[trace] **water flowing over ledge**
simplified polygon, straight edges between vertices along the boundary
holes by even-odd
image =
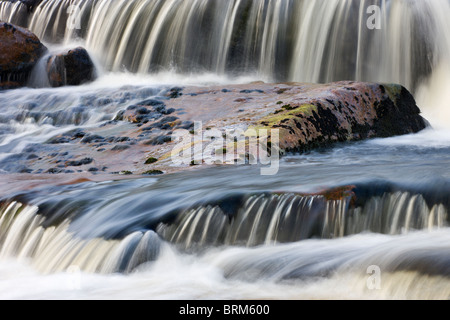
[[[79,298],[290,299],[353,298],[448,299],[450,295],[449,215],[450,205],[450,131],[428,129],[412,135],[425,126],[422,115],[434,126],[449,127],[450,41],[450,0],[163,0],[0,0],[0,20],[26,27],[35,32],[50,51],[35,67],[25,88],[0,92],[0,298]],[[176,173],[151,176],[142,173],[169,173],[168,156],[171,144],[164,145],[173,128],[192,129],[193,120],[202,120],[208,129],[238,127],[243,123],[257,127],[279,127],[286,133],[284,141],[298,143],[303,129],[310,137],[312,127],[298,119],[309,117],[316,128],[324,129],[336,148],[298,148],[281,159],[278,175],[261,177],[259,166],[187,166]],[[49,56],[80,46],[87,49],[100,76],[93,82],[74,87],[48,88],[46,69]],[[400,120],[387,126],[401,137],[358,141],[365,138],[386,136],[380,127],[365,128],[359,120],[369,121],[375,113],[398,112],[406,107],[398,104],[399,95],[405,97],[415,119],[410,130]],[[374,4],[381,8],[380,30],[367,28],[367,8]],[[381,289],[372,291],[368,285],[371,267],[379,268],[382,275]],[[1,81],[24,82],[30,74],[1,72]],[[358,107],[365,112],[372,97],[381,97],[373,112],[353,114]],[[334,96],[316,93],[320,83],[327,83]],[[348,142],[340,126],[336,126],[336,117],[344,121],[345,132],[358,142]],[[304,106],[305,97],[295,95],[308,87],[315,91]],[[353,90],[362,81],[373,83],[370,91]],[[336,91],[336,80],[343,87]],[[319,112],[325,121],[316,120]]]
[[[17,202],[4,202],[0,211],[0,259],[15,257],[19,259],[31,259],[33,265],[42,272],[60,272],[74,266],[86,272],[106,273],[119,272],[129,273],[141,265],[158,259],[162,241],[172,243],[180,250],[194,253],[204,251],[213,247],[231,246],[246,247],[271,246],[283,243],[292,243],[310,239],[336,239],[369,232],[390,235],[408,234],[423,230],[431,232],[437,229],[447,228],[449,224],[448,207],[448,194],[430,196],[430,192],[423,194],[411,191],[389,191],[393,187],[375,188],[368,186],[350,186],[327,191],[319,195],[283,194],[271,194],[237,195],[203,204],[195,204],[191,207],[163,213],[164,206],[154,207],[156,215],[149,214],[143,215],[138,211],[126,213],[126,219],[132,224],[126,225],[112,223],[111,217],[118,217],[121,211],[120,206],[103,217],[98,211],[104,205],[94,202],[80,206],[75,203],[63,205],[69,199],[61,199],[59,203],[42,203],[41,208],[31,205],[27,206]],[[84,232],[83,237],[70,226],[78,224],[89,222],[93,231],[103,227],[105,234],[122,234],[114,239]],[[104,229],[109,220],[110,229]],[[147,211],[146,206],[140,206],[142,210]],[[79,199],[80,205],[87,200]]]
[[[215,1],[211,0],[168,1],[146,0],[116,1],[102,0],[44,0],[29,10],[18,1],[1,0],[0,5],[0,20],[13,22],[29,28],[47,43],[59,46],[83,43],[105,70],[138,72],[143,74],[164,71],[186,75],[210,73],[217,75],[254,75],[255,79],[270,81],[288,81],[324,83],[342,80],[399,83],[416,95],[420,107],[425,109],[426,117],[437,125],[448,126],[449,109],[444,102],[450,100],[444,88],[450,81],[450,23],[447,18],[450,14],[450,1],[364,0],[341,1],[337,0],[278,0],[274,1],[252,0]],[[366,25],[368,17],[366,10],[370,5],[378,5],[382,11],[381,30],[369,30]],[[73,18],[69,12],[75,12],[80,28],[73,28]],[[131,53],[127,48],[134,48]]]
[[[433,67],[446,57],[450,47],[444,30],[448,30],[448,21],[440,18],[450,11],[449,3],[445,1],[390,1],[382,0],[360,1],[304,1],[278,0],[274,1],[248,0],[215,1],[211,0],[173,1],[140,0],[124,1],[97,0],[93,1],[79,0],[44,0],[29,13],[17,2],[2,1],[0,16],[2,20],[27,20],[26,25],[41,38],[54,43],[69,42],[81,37],[90,49],[101,57],[107,69],[120,70],[124,65],[128,70],[144,72],[173,66],[183,72],[199,70],[221,73],[235,71],[246,73],[253,70],[268,78],[299,81],[326,82],[347,79],[366,81],[388,81],[403,84],[412,90],[420,79],[427,76]],[[366,28],[367,8],[375,4],[383,8],[382,29],[373,31]],[[79,18],[79,28],[71,28],[71,8],[76,8]],[[134,48],[133,52],[126,51],[130,46]]]

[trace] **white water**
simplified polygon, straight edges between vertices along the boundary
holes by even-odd
[[[381,272],[381,287],[378,291],[369,289],[367,283],[371,274],[367,273],[367,267],[377,263],[384,270],[399,263],[399,260],[421,255],[424,250],[432,254],[449,255],[449,229],[427,233],[419,233],[408,236],[382,236],[369,234],[331,241],[321,241],[313,240],[301,243],[249,249],[241,248],[226,248],[219,250],[211,250],[200,256],[184,255],[167,246],[163,248],[162,254],[156,262],[143,267],[131,275],[103,275],[83,273],[76,270],[48,275],[39,274],[25,262],[20,264],[15,261],[3,261],[0,265],[0,299],[92,299],[183,299],[343,299],[448,299],[450,295],[450,283],[448,277],[422,274],[414,271]],[[332,276],[314,281],[295,279],[278,282],[276,278],[288,273],[290,269],[301,268],[304,261],[320,256],[322,261],[314,262],[314,267],[318,269],[325,268],[330,264],[347,259]],[[264,264],[271,265],[275,260],[283,261],[285,267],[278,270],[271,269],[264,275],[258,274],[258,265]],[[261,276],[257,281],[253,279],[254,275]],[[226,277],[230,272],[234,273],[232,278]]]
[[[0,19],[29,26],[53,49],[81,44],[87,47],[99,66],[100,76],[94,83],[75,88],[43,89],[23,89],[1,93],[2,115],[15,115],[22,104],[42,99],[36,110],[43,112],[56,112],[78,107],[82,98],[93,96],[102,98],[127,91],[153,89],[156,96],[161,85],[201,85],[239,83],[260,80],[322,82],[346,79],[401,83],[414,92],[419,106],[435,128],[413,135],[364,142],[331,151],[284,158],[279,176],[263,181],[244,170],[217,173],[214,178],[193,176],[162,180],[162,191],[149,197],[192,192],[194,196],[231,189],[250,190],[266,187],[295,191],[376,178],[413,184],[426,180],[449,179],[450,103],[450,0],[323,0],[223,1],[201,0],[95,0],[45,0],[28,18],[23,5],[0,2]],[[393,199],[377,199],[367,204],[368,211],[375,212],[380,205],[402,208],[392,212],[386,235],[366,233],[330,240],[309,240],[288,244],[276,244],[278,227],[286,210],[279,210],[260,242],[256,220],[262,221],[263,211],[259,209],[252,217],[247,240],[250,246],[265,242],[265,246],[252,248],[234,247],[207,248],[200,254],[185,254],[170,244],[163,244],[159,258],[128,274],[100,274],[120,270],[129,272],[132,268],[120,268],[116,265],[127,251],[144,238],[143,233],[132,233],[123,240],[105,240],[100,237],[81,239],[73,236],[68,224],[45,230],[33,224],[25,239],[18,237],[25,221],[19,220],[1,246],[0,277],[0,299],[354,299],[446,299],[450,297],[448,266],[450,231],[445,221],[447,211],[443,206],[425,207],[423,197],[401,193],[392,195]],[[41,143],[53,136],[73,128],[73,120],[54,122],[53,117],[45,117],[36,122],[9,120],[0,127],[8,132],[0,138],[1,159],[22,151],[28,144]],[[111,208],[138,203],[140,199],[133,198],[125,202],[116,201],[73,223],[74,229],[85,234],[115,232],[132,221],[128,214],[111,217]],[[179,228],[160,230],[161,234],[171,231],[184,243],[192,244],[200,218],[204,216],[211,221],[212,212],[201,208],[187,213]],[[85,126],[96,125],[106,118],[110,120],[123,105],[108,105],[82,112]],[[371,31],[365,28],[367,15],[364,9],[373,3],[382,6],[382,29]],[[371,265],[379,265],[382,271],[381,290],[368,290],[366,269]],[[81,30],[67,29],[67,10],[69,5],[77,5],[82,15]],[[338,218],[324,224],[340,236],[346,233],[345,224]],[[50,240],[38,255],[32,255],[34,240],[44,235]],[[372,219],[348,223],[358,233]],[[35,208],[31,207],[24,219],[38,224],[40,217],[34,217]],[[423,209],[417,219],[412,219],[414,206]],[[109,222],[96,227],[94,223],[103,219]]]
[[[349,199],[326,201],[323,196],[307,196],[303,197],[290,194],[266,196],[262,195],[249,197],[231,222],[220,208],[216,206],[203,206],[183,212],[177,217],[176,221],[169,225],[159,225],[158,232],[161,236],[171,242],[178,244],[180,248],[189,249],[197,246],[201,248],[208,245],[235,245],[252,246],[264,244],[268,245],[283,242],[294,242],[314,237],[325,239],[330,238],[337,238],[369,231],[392,235],[409,232],[415,230],[442,228],[447,225],[447,209],[441,204],[436,204],[430,208],[421,195],[414,195],[407,193],[397,192],[370,199],[362,208],[349,209]]]

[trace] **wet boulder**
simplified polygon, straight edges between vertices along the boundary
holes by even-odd
[[[427,121],[421,116],[421,112],[412,94],[403,86],[396,84],[386,84],[343,81],[320,85],[303,85],[300,93],[294,95],[280,103],[274,112],[260,119],[254,129],[279,130],[279,145],[282,151],[303,152],[318,148],[327,147],[336,142],[356,141],[373,138],[382,138],[419,132],[428,126]]]
[[[64,52],[50,56],[47,61],[47,73],[49,82],[52,87],[59,87],[67,85],[79,85],[96,80],[96,73],[95,66],[86,49],[77,46],[77,48]]]
[[[34,66],[47,50],[47,49],[40,41],[37,36],[25,28],[19,27],[9,23],[4,22],[0,22],[0,89],[7,89],[19,87],[26,85],[29,76]]]

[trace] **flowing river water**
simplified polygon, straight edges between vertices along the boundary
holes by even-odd
[[[0,187],[0,299],[368,299],[448,299],[450,295],[450,99],[447,87],[450,83],[450,1],[362,0],[270,0],[166,0],[92,0],[44,0],[31,13],[19,2],[0,1],[0,19],[30,27],[51,50],[81,44],[87,48],[96,62],[100,76],[95,82],[77,87],[47,88],[37,67],[28,88],[0,92],[0,179],[5,178]],[[31,188],[27,186],[26,174],[19,162],[52,137],[74,129],[96,127],[110,120],[135,99],[148,99],[173,85],[226,85],[259,80],[318,82],[353,80],[403,83],[412,92],[431,127],[417,134],[336,145],[335,148],[283,156],[277,176],[261,176],[258,166],[212,167],[160,176],[88,182],[64,186],[45,183]],[[331,200],[317,193],[323,189],[352,185],[359,201],[355,204],[348,199]],[[366,29],[366,8],[372,4],[381,7],[381,30]],[[67,28],[69,6],[80,12],[80,29]],[[7,188],[14,174],[21,179],[23,188]],[[379,288],[370,286],[374,268],[380,271]]]

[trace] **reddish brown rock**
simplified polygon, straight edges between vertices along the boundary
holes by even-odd
[[[427,123],[420,115],[420,110],[410,92],[401,85],[393,84],[381,84],[357,82],[338,82],[322,85],[310,85],[303,88],[301,94],[294,96],[285,103],[280,103],[279,107],[272,113],[257,121],[256,129],[279,129],[280,137],[280,149],[287,151],[305,151],[338,142],[353,141],[379,137],[387,137],[418,132],[426,128]]]
[[[83,47],[80,47],[55,55],[50,56],[47,62],[47,71],[49,82],[52,87],[59,87],[67,85],[78,85],[93,81],[96,77],[95,66],[87,51]]]
[[[34,34],[26,29],[4,22],[0,22],[0,88],[12,88],[25,85],[28,79],[29,74],[37,62],[47,50],[46,48]]]

